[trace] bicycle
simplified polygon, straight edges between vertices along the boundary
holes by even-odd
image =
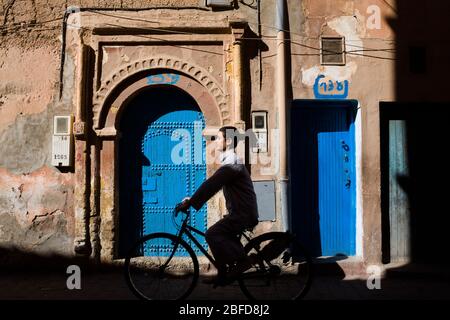
[[[200,269],[198,258],[191,246],[182,238],[186,236],[216,268],[216,261],[200,243],[193,234],[205,237],[204,233],[189,225],[190,211],[186,210],[177,234],[161,233],[151,233],[141,238],[130,250],[125,259],[125,275],[128,286],[137,297],[147,300],[179,300],[187,298],[193,291],[199,279]],[[247,255],[252,255],[253,264],[251,269],[239,275],[237,280],[241,290],[248,299],[253,300],[276,299],[293,300],[301,299],[309,290],[312,279],[312,264],[310,256],[303,247],[296,240],[294,235],[288,232],[268,232],[253,238],[247,234],[248,230],[240,234],[246,241],[244,248]],[[175,223],[179,212],[174,209],[172,217]]]

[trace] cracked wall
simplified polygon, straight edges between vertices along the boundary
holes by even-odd
[[[73,188],[71,175],[63,175],[53,168],[45,166],[28,174],[14,174],[3,168],[0,169],[0,246],[4,248],[14,247],[27,252],[47,253],[49,251],[62,254],[70,254],[71,250],[73,227],[72,207]]]
[[[61,31],[61,18],[65,8],[70,2],[53,0],[2,0],[0,7],[0,136],[0,245],[16,245],[29,250],[72,252],[74,229],[73,195],[74,179],[72,172],[62,172],[50,166],[52,120],[54,115],[74,113],[74,95],[76,67],[72,56],[71,47],[75,46],[69,39],[64,70],[64,98],[59,102],[58,91]],[[351,84],[349,98],[357,99],[363,107],[362,125],[364,130],[377,132],[377,112],[378,100],[394,100],[393,75],[394,64],[388,60],[371,60],[354,54],[349,56],[345,67],[321,67],[318,52],[320,35],[344,35],[349,48],[391,46],[394,40],[392,31],[388,26],[378,30],[367,29],[367,7],[376,1],[383,9],[382,16],[391,17],[393,13],[379,1],[329,0],[288,0],[291,35],[292,71],[292,91],[294,99],[314,98],[313,87],[316,78],[321,73],[338,80],[348,80]],[[261,46],[261,62],[258,57],[256,45],[250,42],[246,49],[250,61],[247,73],[250,109],[269,111],[269,128],[277,128],[274,75],[276,68],[276,54],[275,1],[262,1],[261,29],[264,36]],[[365,136],[362,163],[365,180],[375,182],[364,185],[364,201],[369,213],[367,223],[377,224],[379,209],[379,166],[376,148],[380,143],[377,133]],[[86,7],[99,7],[132,8],[154,6],[199,6],[199,0],[157,0],[139,1],[123,0],[101,1],[70,1],[71,5]],[[253,33],[258,33],[256,12],[242,5],[238,9],[230,12],[230,16],[247,20]],[[230,81],[233,73],[231,60],[217,58],[212,67],[222,81]],[[166,21],[185,13],[159,10],[155,14]],[[126,52],[125,59],[140,51],[110,48],[105,56]],[[376,243],[379,236],[377,229],[367,228],[367,243]],[[207,59],[207,55],[199,55],[198,61]],[[376,248],[371,251],[373,256],[377,255]],[[383,53],[383,57],[390,58],[390,54]],[[369,83],[372,90],[366,90]],[[203,14],[196,11],[195,16]],[[107,248],[113,244],[104,244]]]
[[[0,247],[17,247],[27,252],[73,254],[75,233],[74,210],[74,189],[75,180],[74,169],[59,170],[50,165],[53,119],[55,115],[75,114],[75,81],[77,69],[74,59],[77,44],[68,39],[64,69],[64,85],[63,98],[59,101],[59,84],[61,33],[61,20],[67,5],[86,7],[132,8],[157,6],[168,7],[181,7],[188,6],[197,7],[204,4],[197,0],[158,0],[136,1],[118,0],[106,1],[12,0],[0,0]],[[273,60],[264,65],[264,96],[256,91],[251,92],[259,109],[260,103],[268,101],[274,97],[267,89],[273,88],[270,74],[273,70]],[[256,19],[256,11],[241,5],[239,9],[217,13],[218,15],[244,19],[254,23]],[[216,73],[219,81],[230,81],[223,73],[225,62],[217,58],[204,66],[209,72]],[[185,14],[184,10],[155,10],[156,15],[167,21]],[[264,18],[269,24],[273,24],[272,3],[268,2],[264,5]],[[255,60],[252,58],[252,78],[257,76]],[[204,11],[190,11],[194,21]],[[207,61],[208,55],[195,53],[202,62]],[[274,34],[273,29],[267,28],[268,34]],[[253,31],[257,30],[256,25],[250,24]],[[264,103],[264,109],[273,107]],[[113,244],[103,244],[104,248]]]
[[[73,253],[73,174],[69,172],[62,172],[50,166],[51,146],[54,115],[71,113],[72,108],[70,101],[72,94],[68,94],[66,100],[58,101],[59,33],[56,22],[47,29],[41,25],[29,26],[36,22],[49,20],[61,14],[61,2],[52,3],[40,1],[3,1],[0,11],[0,97],[0,247],[8,249],[16,248],[24,252],[46,254],[51,252],[68,255]],[[68,90],[73,89],[73,74],[67,78]],[[72,62],[69,56],[66,66],[73,71]]]

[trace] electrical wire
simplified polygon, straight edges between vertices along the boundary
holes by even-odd
[[[345,39],[345,45],[346,47],[350,47],[359,48],[368,51],[380,50],[385,51],[395,51],[396,49],[395,47],[387,48],[379,49],[381,48],[371,48],[366,46],[362,46],[356,45],[349,43],[353,40],[350,40]],[[361,42],[361,40],[354,40],[356,42]]]
[[[317,48],[287,39],[285,41],[304,48],[319,51],[319,53],[292,53],[293,56],[309,56],[332,55],[345,53],[346,54],[362,57],[366,57],[378,59],[391,60],[397,60],[394,58],[384,57],[360,53],[356,52],[362,52],[381,51],[386,52],[386,49],[360,50],[352,50],[340,52]],[[184,49],[217,55],[223,55],[222,53],[189,47],[173,44],[173,40],[170,40],[158,37],[139,34],[135,34],[134,36],[150,40],[171,43],[170,46]],[[58,25],[53,27],[42,29],[31,29],[14,30],[17,32],[43,31],[60,29]],[[171,30],[155,28],[145,28],[148,29],[153,29],[164,32],[188,35],[193,35],[193,33],[176,31],[177,30]],[[126,27],[115,24],[105,24],[108,26],[124,29],[129,29],[142,30],[142,28],[136,27]],[[70,27],[78,28],[92,32],[95,29],[68,24],[66,25]],[[243,37],[242,40],[260,41],[260,38],[253,38]],[[261,39],[272,40],[278,40],[271,37],[261,37]],[[265,59],[271,56],[263,56],[260,58]]]
[[[252,5],[256,2],[259,2],[261,0],[251,0],[251,3],[246,3],[245,0],[239,0],[239,2],[246,6],[251,8],[252,9],[257,10],[258,8],[258,3],[257,3],[256,7],[255,5]]]
[[[58,26],[55,26],[46,28],[32,29],[24,29],[14,31],[17,33],[25,33],[34,32],[47,31],[54,30],[58,30],[61,28]]]
[[[0,26],[0,31],[7,32],[8,32],[11,30],[18,29],[22,29],[28,27],[33,27],[43,25],[45,24],[54,22],[59,21],[64,18],[61,15],[60,17],[45,21],[37,22],[24,23],[11,25],[10,26],[4,25],[6,26]]]
[[[161,32],[173,33],[193,35],[193,32],[187,32],[172,30],[161,28],[156,28],[146,27],[146,29],[153,30]],[[134,18],[124,17],[102,12],[97,12],[93,10],[86,10],[91,12],[109,16],[111,17],[120,18],[128,20],[134,20]],[[240,38],[246,40],[258,40],[263,39],[270,40],[274,40],[278,39],[274,36],[264,36],[262,35],[257,38]],[[300,46],[307,48],[317,50],[323,50],[319,48],[306,45],[287,39],[285,40],[291,43]],[[377,49],[367,48],[358,46],[354,45],[356,47],[365,48],[361,51],[386,51],[395,50],[395,48],[381,49]],[[362,50],[349,50],[344,52],[349,54],[353,54],[353,52],[359,52]],[[289,32],[290,34],[297,35],[301,36],[301,34],[282,29],[281,30],[285,32]],[[377,58],[377,56],[372,55],[358,54],[360,56],[365,56],[373,58]],[[158,23],[156,22],[143,19],[139,19],[139,21],[143,22]],[[268,27],[268,25],[260,23],[257,24],[248,22],[251,24]],[[273,26],[269,26],[271,28],[279,30],[279,28]],[[332,54],[337,54],[337,52],[328,52]],[[380,57],[378,58],[385,59],[385,57]]]
[[[391,10],[397,14],[398,14],[397,10],[392,6],[394,5],[392,5],[386,0],[382,0]]]
[[[178,45],[174,44],[173,45],[173,40],[170,40],[162,38],[154,37],[155,36],[141,35],[137,34],[133,36],[151,40],[155,40],[163,42],[172,43],[168,46],[186,49],[188,49],[192,51],[196,51],[206,53],[222,56],[223,56],[223,53],[213,52],[215,51],[209,51],[204,49],[200,49],[188,47],[182,45]],[[141,30],[141,28],[126,27],[114,24],[105,24],[114,27],[126,29],[134,29]],[[82,27],[82,29],[93,31],[93,29]]]
[[[289,30],[283,29],[278,27],[265,24],[261,24],[261,26],[263,26],[267,28],[288,33],[289,35],[293,35],[298,36],[302,38],[304,37],[302,34],[294,32]],[[360,42],[359,41],[361,40],[348,40],[346,39],[345,41],[347,45],[347,42],[356,41]],[[362,48],[366,48],[366,47],[349,44],[351,46],[359,47]],[[249,22],[249,24],[256,25],[258,25],[254,22]],[[319,50],[321,49],[317,48],[315,48]],[[373,49],[367,48],[371,50]],[[394,47],[393,50],[395,50]],[[379,49],[374,49],[377,50]]]
[[[354,52],[366,51],[364,50],[355,50],[339,52],[319,48],[303,44],[292,40],[286,39],[285,41],[291,43],[295,45],[314,50],[322,52],[323,53],[311,54],[305,53],[296,55],[332,55],[344,53],[351,54]],[[144,29],[148,30],[158,31],[168,33],[175,34],[190,35],[194,35],[194,33],[168,29],[160,28],[147,27]],[[174,41],[170,40],[153,36],[139,34],[135,34],[134,36],[152,40],[154,40],[171,43]],[[216,55],[224,55],[221,53],[206,50],[200,49],[191,48],[180,45],[176,45],[172,44],[171,46],[197,51],[208,53]],[[104,25],[121,29],[144,30],[140,27],[132,27],[109,23]],[[241,37],[242,40],[258,41],[261,39],[258,37]],[[67,24],[68,26],[75,27],[90,31],[92,31],[95,29],[84,27],[80,27],[76,25]],[[275,41],[278,38],[270,36],[267,37],[263,36],[262,39],[271,40]],[[363,54],[356,54],[361,56]]]
[[[82,11],[86,11],[97,14],[122,19],[132,21],[136,21],[155,24],[160,23],[157,21],[153,21],[145,19],[134,18],[130,17],[102,12],[99,11],[100,8],[86,8]],[[395,48],[376,49],[358,46],[347,43],[352,40],[346,40],[346,46],[350,46],[362,48],[361,50],[346,50],[345,53],[350,54],[355,54],[357,52],[390,52],[395,51]],[[181,34],[192,35],[195,33],[161,28],[144,27],[146,29],[161,32]],[[251,24],[265,27],[286,32],[292,35],[302,36],[301,34],[291,31],[260,23],[248,22]],[[314,50],[323,50],[319,48],[310,46],[289,39],[284,40],[295,45]],[[33,27],[35,26],[53,22],[63,19],[63,17],[60,17],[46,21],[33,23],[31,23],[25,26]],[[241,38],[244,40],[276,40],[276,36],[268,36],[262,35],[257,38]],[[8,28],[0,27],[0,31],[8,31],[16,28],[19,29],[24,26],[12,26]],[[363,54],[357,54],[358,56],[362,56],[385,59],[385,57]],[[125,8],[110,8],[108,11],[121,11]],[[139,9],[126,8],[136,11]],[[330,53],[335,54],[338,52],[331,52]],[[214,21],[212,20],[203,20],[206,21]],[[124,10],[129,12],[130,10]]]
[[[349,50],[342,52],[348,54],[353,54],[361,56],[368,56],[370,55],[364,54],[355,54],[358,52],[391,52],[396,50],[394,49],[387,48],[385,49],[371,49]],[[286,41],[299,46],[310,49],[324,52],[324,54],[340,54],[341,52],[330,51],[311,46],[306,45],[286,38]],[[8,28],[0,28],[0,30],[5,31],[9,31],[15,29],[23,29],[21,30],[15,30],[18,32],[37,31],[54,30],[59,27],[55,27],[43,29],[34,29],[32,30],[24,29],[24,26],[15,26]],[[169,33],[172,33],[188,35],[193,35],[193,33],[167,29],[161,28],[154,28],[146,27],[146,29],[151,30]],[[31,23],[26,26],[28,27],[33,27],[42,25],[48,23],[59,21],[61,17],[41,22]],[[243,37],[242,40],[252,40],[259,41],[260,39],[271,40],[277,40],[276,37],[268,36],[262,36],[253,38]],[[170,42],[170,40],[154,37],[140,35],[136,35],[147,39]],[[202,52],[214,54],[218,55],[219,53],[210,51],[190,48],[182,47],[184,46],[174,45],[176,47],[201,51]],[[131,29],[142,30],[142,28],[136,27],[126,27],[114,24],[107,24],[107,25],[120,28],[126,28]],[[294,54],[297,55],[321,55],[319,54],[309,54],[306,53],[302,54]],[[369,56],[373,58],[386,58],[371,55]],[[93,29],[89,29],[85,27],[82,28],[86,30],[93,31]],[[66,24],[73,27],[78,27],[80,26]],[[107,14],[105,15],[112,16]]]
[[[158,9],[172,9],[176,10],[191,9],[195,9],[207,11],[211,10],[200,7],[161,7],[139,8],[108,8],[87,7],[83,8],[77,8],[81,11],[87,11],[89,12],[131,21],[136,21],[150,23],[159,23],[145,19],[140,19],[117,15],[109,14],[99,11],[128,11],[135,12],[143,10]],[[63,74],[65,58],[66,37],[65,36],[67,28],[67,19],[71,12],[66,10],[62,18],[61,17],[41,22],[31,23],[26,26],[33,27],[61,20],[62,19],[62,35],[61,55],[60,78],[60,98],[62,97],[63,85]],[[344,51],[343,53],[356,56],[388,60],[397,60],[394,58],[383,57],[355,52],[368,51],[387,52],[395,49],[368,49],[361,47],[364,50],[356,50]],[[321,52],[321,54],[342,54],[342,52],[336,52],[325,50],[311,46],[306,45],[292,40],[288,37],[285,41],[298,46]],[[256,25],[260,31],[262,26],[279,31],[283,31],[291,35],[296,35],[303,38],[303,35],[292,31],[264,24],[263,25],[258,18],[258,23],[248,22],[252,25]],[[167,29],[146,27],[145,29],[161,32],[173,33],[189,35],[193,35],[195,33]],[[6,20],[5,15],[4,25],[1,29],[2,35],[6,32],[13,30],[15,32],[22,31],[23,26],[5,26]],[[278,40],[274,36],[265,36],[258,32],[258,38],[241,38],[243,39],[261,41],[262,39],[269,40]],[[171,44],[171,46],[178,47],[195,51],[195,50],[213,54],[223,55],[216,52],[212,52],[205,50],[192,48],[188,48],[183,46]],[[170,40],[147,36],[138,35],[147,39],[170,42]],[[295,53],[292,55],[320,55],[320,53],[315,54],[303,53]],[[7,10],[14,4],[14,0],[10,0]],[[126,27],[112,24],[112,26],[122,28]],[[31,29],[35,31],[42,31],[46,29]],[[51,30],[54,28],[49,28],[46,30]],[[141,30],[143,28],[135,28]],[[88,30],[88,28],[83,28]]]
[[[150,23],[154,23],[158,24],[161,22],[157,21],[153,21],[144,19],[136,18],[129,17],[119,16],[112,14],[95,10],[87,10],[85,11],[89,12],[105,16],[111,17],[125,19],[126,17],[126,20],[142,22]]]
[[[292,44],[315,50],[316,50],[330,54],[340,54],[340,52],[331,51],[315,47],[309,46],[289,39],[284,40]],[[191,32],[186,32],[177,30],[173,30],[161,28],[146,27],[146,29],[161,32],[192,35],[194,34]],[[244,37],[240,39],[245,40],[254,40],[259,41],[260,39],[273,40],[277,40],[276,36],[261,36],[253,38]],[[357,54],[352,53],[355,52],[360,52],[361,50],[352,50],[348,51],[344,51],[344,53],[352,54],[360,56],[364,56],[372,58],[389,59],[391,58],[373,56],[375,55]],[[132,18],[121,16],[119,16],[107,13],[100,13],[92,10],[88,10],[88,11],[105,15],[112,17],[125,19],[128,20],[133,20]],[[142,22],[148,22],[155,23],[154,21],[150,21],[143,19],[138,19]],[[387,51],[384,49],[370,49],[369,51],[375,50],[378,51]],[[396,50],[394,49],[386,49],[389,50]],[[264,25],[263,23],[259,25]],[[123,26],[118,26],[123,28]]]

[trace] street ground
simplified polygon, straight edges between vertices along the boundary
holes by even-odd
[[[27,272],[23,270],[0,270],[0,300],[21,300],[25,299],[52,300],[123,300],[136,299],[128,288],[120,268],[113,270],[89,270],[81,273],[81,289],[69,290],[65,284],[69,275],[63,270],[59,272]],[[308,300],[379,300],[418,299],[423,300],[450,299],[450,283],[448,275],[412,273],[404,272],[398,272],[380,280],[381,289],[368,290],[366,279],[354,279],[333,275],[316,275],[311,288],[305,299]],[[196,300],[246,300],[237,284],[226,287],[213,289],[211,285],[202,284],[201,280],[189,299]]]

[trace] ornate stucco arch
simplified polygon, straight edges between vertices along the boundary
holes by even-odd
[[[120,113],[120,109],[124,106],[127,99],[136,92],[149,85],[146,81],[146,76],[157,70],[165,70],[162,72],[175,72],[181,75],[179,82],[169,84],[178,87],[190,94],[197,102],[200,108],[205,115],[208,126],[218,126],[231,123],[231,113],[227,96],[217,80],[211,74],[201,67],[192,63],[170,56],[159,56],[140,60],[128,64],[120,68],[106,80],[102,82],[101,87],[94,96],[93,103],[93,128],[99,135],[108,134],[113,134],[116,122],[116,114]],[[138,75],[142,73],[142,77],[137,77],[137,80],[130,83],[127,80]]]
[[[107,260],[113,259],[117,253],[117,245],[119,225],[118,217],[120,216],[119,199],[120,188],[118,180],[118,145],[119,137],[117,133],[122,112],[127,108],[131,99],[150,86],[167,85],[176,86],[191,96],[197,103],[205,118],[206,128],[213,131],[222,125],[231,123],[233,114],[229,105],[229,96],[225,93],[220,84],[211,74],[204,69],[192,63],[170,56],[160,56],[135,61],[117,69],[107,80],[102,81],[101,88],[93,95],[93,111],[92,120],[93,128],[98,138],[100,138],[95,158],[99,160],[95,165],[98,169],[95,174],[98,181],[97,189],[99,200],[98,210],[101,223],[96,227],[99,231],[95,236],[99,238],[92,243],[99,243],[100,257]],[[176,81],[165,83],[150,83],[148,77],[154,75],[164,73],[177,74]],[[217,218],[219,214],[217,199],[208,204],[208,220]],[[207,165],[207,175],[211,174],[213,166]]]

